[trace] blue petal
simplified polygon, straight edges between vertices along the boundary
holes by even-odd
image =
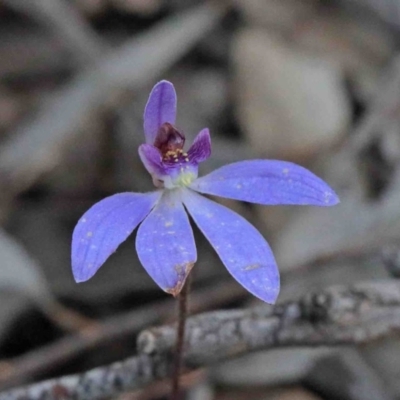
[[[193,143],[188,151],[188,157],[191,162],[198,164],[208,159],[211,154],[211,140],[209,131],[208,127],[200,131],[194,140]]]
[[[274,303],[279,293],[279,272],[272,251],[263,237],[252,225],[239,215],[225,207],[203,197],[196,193],[186,189],[183,196],[184,204],[195,222],[211,244],[232,276],[245,288],[255,296],[268,303]]]
[[[175,124],[176,115],[177,99],[175,90],[173,84],[164,80],[157,83],[152,90],[145,108],[144,117],[144,128],[146,143],[150,144],[154,144],[155,139],[160,128],[163,123],[168,122],[171,124]]]
[[[77,282],[82,282],[90,279],[107,259],[117,248],[132,232],[137,226],[148,214],[160,198],[161,192],[155,192],[146,194],[126,193],[117,194],[104,199],[93,206],[81,217],[76,226],[73,233],[72,244],[72,268],[74,277]]]
[[[198,179],[191,184],[190,188],[202,193],[267,205],[300,205],[333,206],[339,202],[338,196],[324,181],[305,168],[289,162],[270,160],[252,160],[234,163],[224,166],[203,177]]]
[[[159,286],[165,291],[175,296],[179,294],[189,273],[197,259],[197,255],[195,243],[191,226],[186,212],[181,201],[180,194],[180,190],[167,190],[157,205],[142,224],[139,228],[136,241],[136,247],[139,258],[142,264],[148,273]]]
[[[166,168],[163,166],[161,153],[157,148],[152,145],[147,144],[140,145],[138,150],[139,156],[143,164],[148,172],[152,175],[157,176],[161,176],[166,175]]]

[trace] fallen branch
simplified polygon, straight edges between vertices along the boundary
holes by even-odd
[[[273,307],[266,306],[250,309],[227,311],[219,311],[196,316],[188,320],[184,360],[187,370],[195,369],[250,352],[280,347],[299,346],[333,346],[365,343],[396,333],[400,328],[400,283],[394,280],[353,285],[349,287],[337,286],[315,294],[308,295],[299,301]],[[142,387],[154,381],[167,377],[171,372],[173,361],[173,351],[176,331],[172,324],[144,331],[138,339],[139,355],[120,362],[79,374],[49,380],[0,394],[0,400],[79,399],[92,400],[104,398]]]
[[[152,303],[134,310],[101,321],[96,325],[83,330],[78,335],[68,335],[55,342],[31,351],[12,359],[0,361],[8,368],[0,368],[0,390],[6,389],[31,382],[32,380],[39,379],[56,368],[60,368],[75,359],[108,344],[131,337],[147,327],[157,324],[167,323],[175,318],[175,300],[167,299],[159,302]],[[234,282],[217,281],[213,283],[208,284],[202,289],[198,289],[193,292],[191,298],[191,309],[194,314],[223,307],[233,301],[243,299],[247,294]],[[291,281],[299,281],[299,273],[303,276],[318,267],[320,272],[324,264],[334,261],[345,260],[351,262],[358,261],[364,257],[371,257],[381,249],[352,248],[347,252],[326,254],[305,265],[299,266],[293,271],[284,273],[282,277],[287,284]],[[333,266],[327,265],[331,270]]]
[[[109,318],[83,330],[78,334],[67,336],[53,343],[39,348],[10,360],[2,361],[3,368],[0,368],[0,388],[3,390],[10,387],[24,384],[70,362],[78,357],[84,356],[90,350],[131,337],[146,327],[159,323],[167,323],[173,320],[175,316],[175,299],[170,298],[159,302],[150,304],[120,315]],[[202,289],[194,290],[191,297],[191,310],[195,313],[203,312],[213,308],[224,307],[233,301],[242,299],[248,295],[236,282],[226,283],[216,282]]]
[[[28,383],[35,379],[39,379],[56,368],[60,368],[78,357],[83,356],[89,352],[113,342],[123,340],[136,334],[142,329],[157,324],[167,323],[175,317],[175,301],[171,299],[152,303],[126,313],[108,318],[89,328],[83,330],[79,334],[66,336],[55,342],[31,351],[12,359],[0,361],[7,368],[0,368],[0,390]],[[194,314],[225,306],[231,302],[244,298],[247,294],[234,282],[217,281],[209,284],[202,289],[197,289],[192,293],[191,302],[191,309]],[[304,274],[318,267],[320,272],[324,264],[334,261],[346,260],[350,261],[359,260],[364,257],[370,257],[381,249],[364,249],[354,248],[347,252],[326,254],[314,260],[310,264],[299,266],[293,271],[284,273],[282,277],[288,285],[287,279],[298,282],[298,274]]]

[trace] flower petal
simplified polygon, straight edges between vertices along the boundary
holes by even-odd
[[[157,83],[152,90],[145,108],[144,117],[144,128],[146,143],[150,144],[154,144],[156,136],[161,125],[166,122],[173,124],[175,123],[177,98],[173,84],[165,80],[164,80]]]
[[[209,129],[206,128],[201,131],[198,134],[193,142],[193,143],[188,151],[188,157],[190,162],[199,163],[204,161],[210,157],[211,153],[211,140],[210,136]]]
[[[81,217],[76,226],[73,233],[72,244],[72,268],[74,277],[77,282],[82,282],[91,278],[106,260],[117,248],[132,232],[137,226],[148,214],[160,198],[161,192],[155,192],[146,194],[128,193],[121,193],[108,197],[97,203],[92,207]]]
[[[197,259],[197,255],[195,243],[191,226],[186,212],[181,201],[179,190],[167,190],[157,205],[141,225],[138,231],[136,242],[136,247],[139,258],[142,264],[148,273],[159,286],[165,291],[175,296],[179,294],[189,273]]]
[[[305,168],[289,162],[270,160],[252,160],[234,163],[224,166],[193,182],[190,187],[198,192],[250,202],[268,205],[303,205],[332,206],[339,203],[338,195],[321,179]]]
[[[151,175],[160,176],[165,175],[166,173],[165,169],[162,162],[162,157],[160,152],[157,148],[152,145],[147,144],[140,145],[138,150],[140,158],[146,169]]]
[[[183,196],[184,204],[195,222],[211,244],[232,276],[245,288],[255,296],[268,303],[274,303],[279,293],[279,272],[272,251],[263,237],[252,225],[239,215],[225,207],[203,197],[196,193],[186,189]]]

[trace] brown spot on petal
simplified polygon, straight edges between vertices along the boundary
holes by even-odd
[[[256,263],[257,264],[252,264],[247,266],[242,269],[245,271],[249,271],[257,269],[263,267],[260,264]]]
[[[183,287],[188,276],[190,272],[194,265],[194,261],[189,263],[176,265],[174,268],[177,273],[178,277],[178,281],[175,287],[165,289],[166,292],[174,296],[174,297],[178,296]]]
[[[153,176],[152,175],[152,180],[154,185],[156,186],[154,187],[160,188],[164,188],[164,184],[163,181],[159,180],[157,177]]]

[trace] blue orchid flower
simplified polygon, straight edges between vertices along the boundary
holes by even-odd
[[[208,128],[200,131],[188,151],[184,152],[185,136],[175,126],[177,100],[174,87],[169,81],[160,81],[152,90],[144,112],[144,130],[146,142],[139,147],[139,155],[145,167],[152,177],[157,190],[150,193],[120,193],[104,199],[93,206],[81,217],[73,233],[72,248],[72,269],[76,282],[82,282],[91,278],[114,251],[139,226],[136,241],[136,248],[140,261],[147,272],[160,288],[174,296],[178,295],[197,259],[197,251],[188,213],[210,243],[231,275],[248,291],[266,303],[274,303],[278,295],[280,286],[279,273],[272,251],[263,236],[248,222],[238,214],[201,195],[206,194],[266,205],[299,205],[332,206],[339,202],[337,195],[325,182],[306,169],[290,162],[271,160],[255,160],[238,162],[224,166],[203,177],[198,178],[198,165],[211,155],[211,142]]]

